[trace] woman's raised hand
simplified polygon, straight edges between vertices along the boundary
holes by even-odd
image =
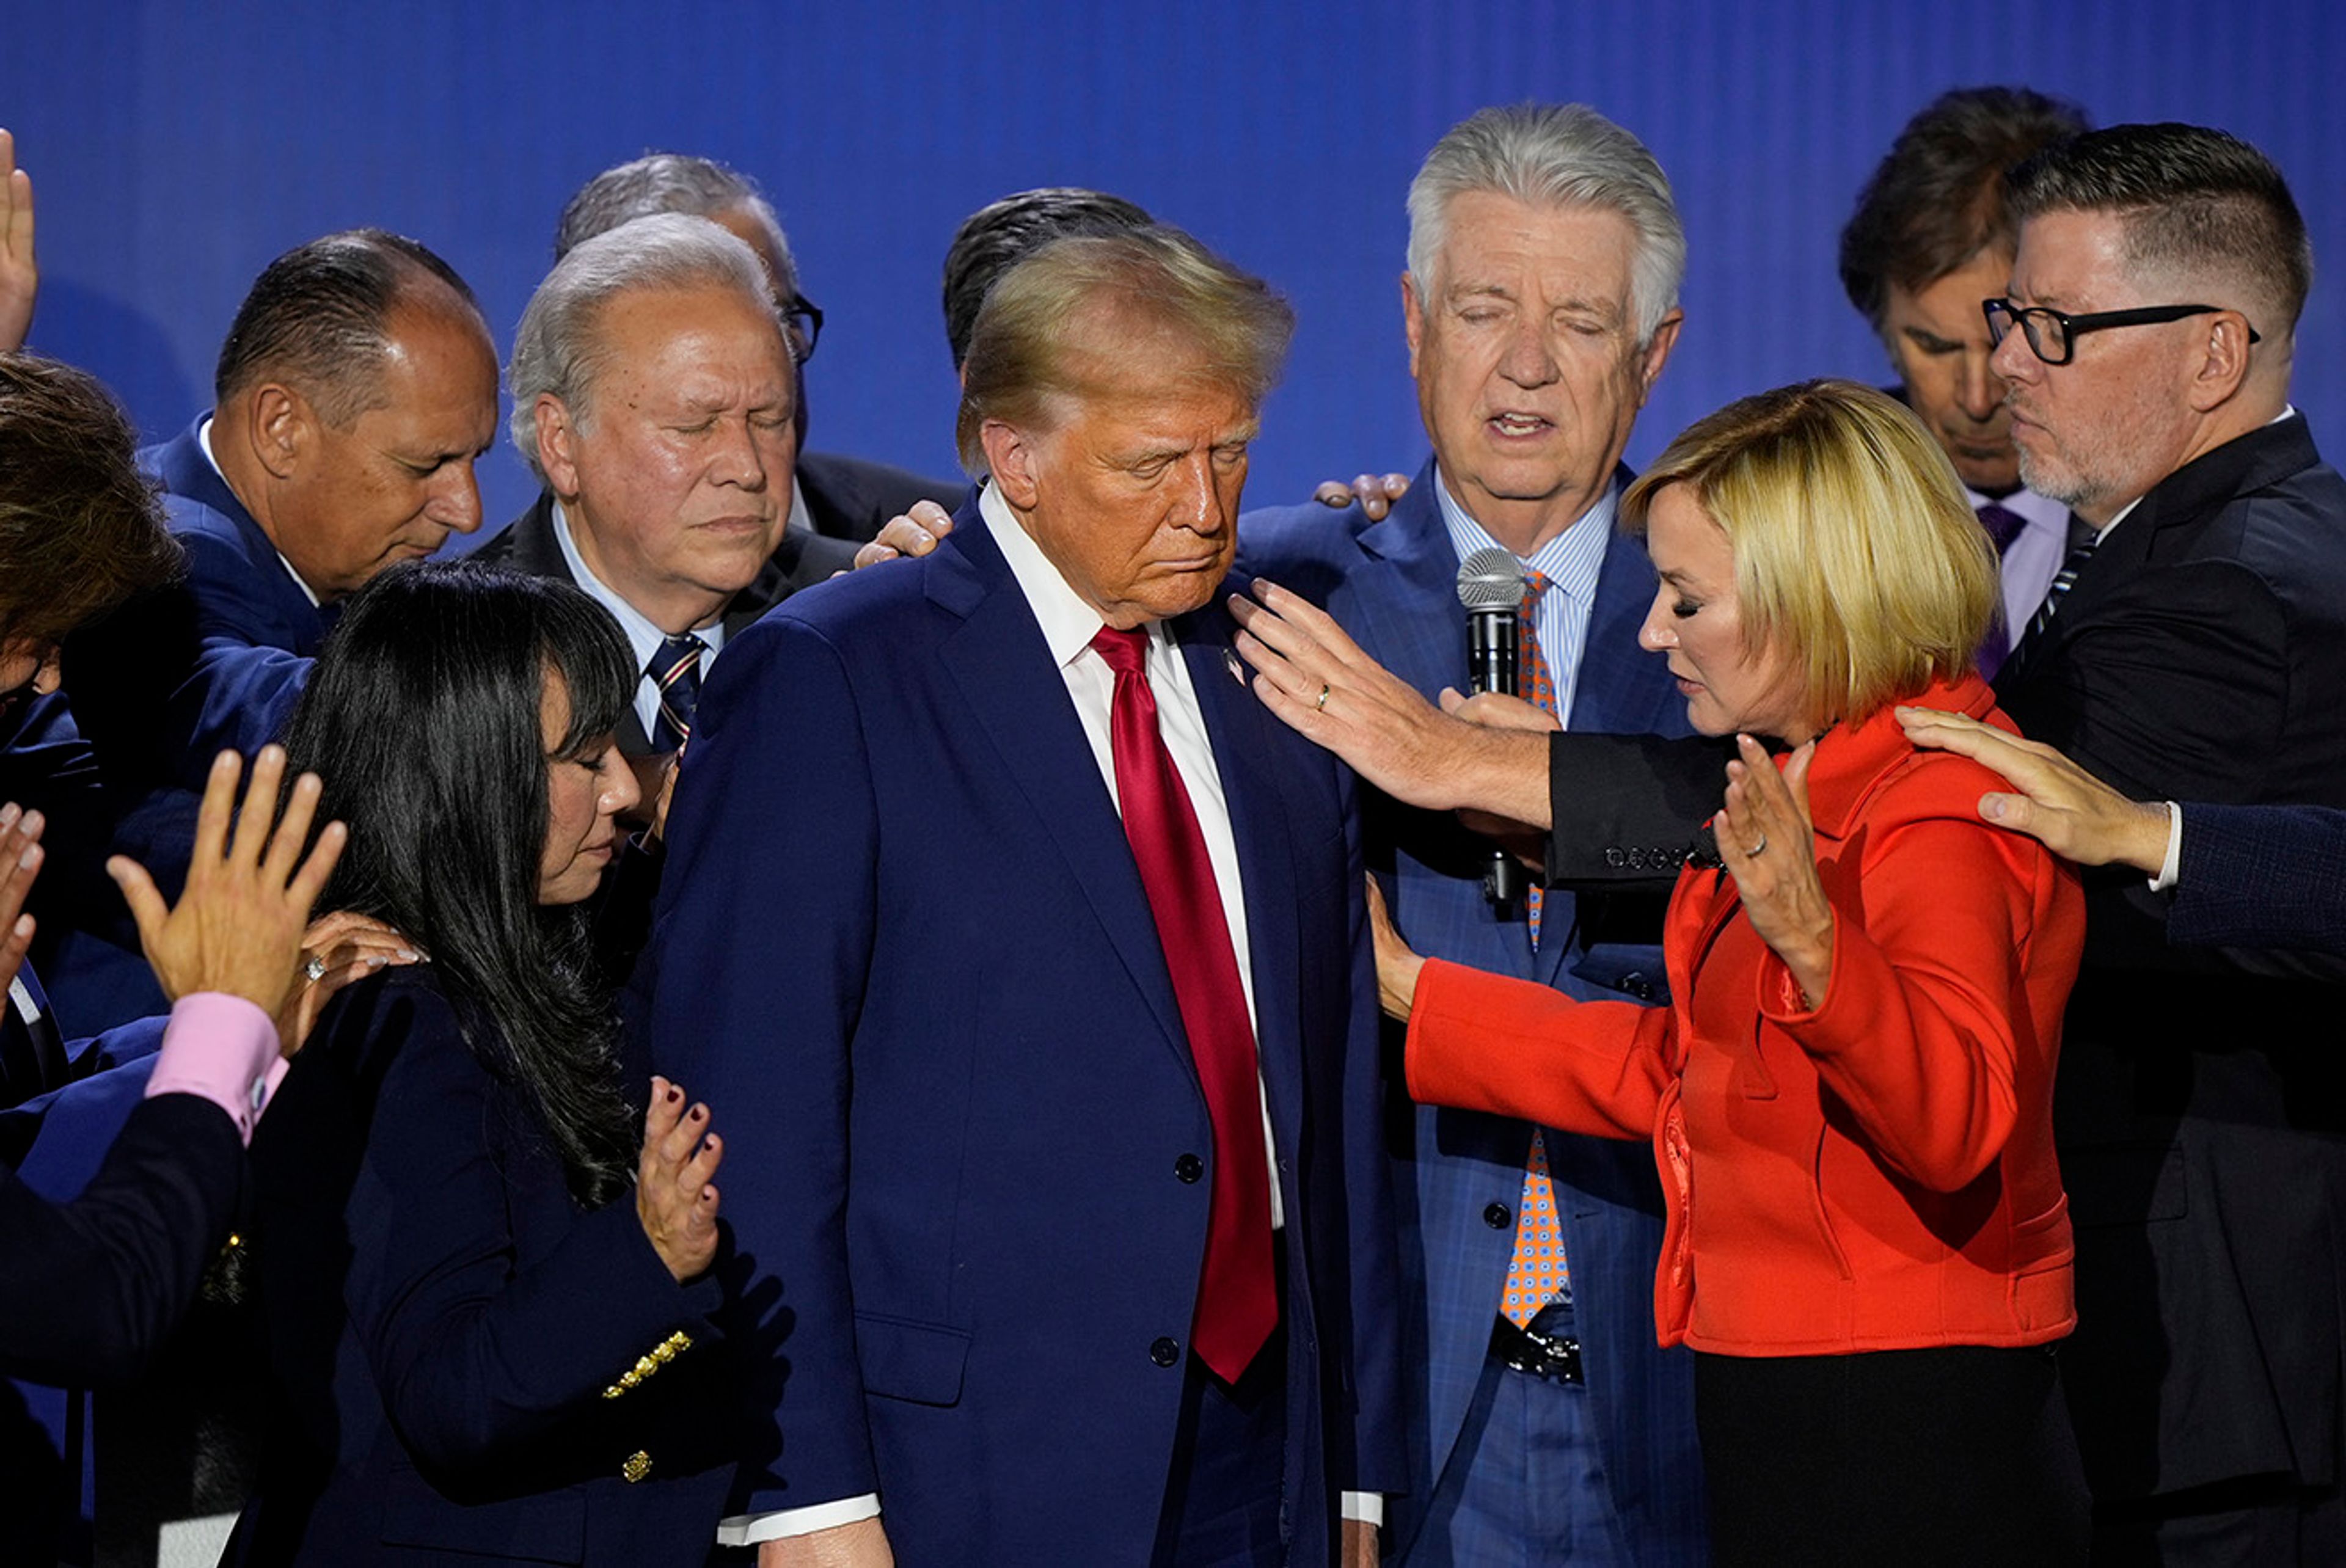
[[[682,1087],[655,1074],[639,1160],[636,1203],[639,1222],[664,1264],[679,1282],[688,1281],[706,1270],[713,1260],[718,1242],[719,1191],[710,1182],[722,1158],[721,1140],[709,1130],[709,1112],[704,1104],[688,1104]]]
[[[1816,748],[1813,740],[1793,752],[1780,773],[1761,745],[1747,734],[1737,737],[1739,759],[1729,762],[1725,803],[1715,828],[1720,859],[1737,883],[1745,912],[1754,930],[1787,966],[1811,1009],[1822,1003],[1831,973],[1834,920],[1816,868],[1813,829],[1808,804],[1807,776]]]

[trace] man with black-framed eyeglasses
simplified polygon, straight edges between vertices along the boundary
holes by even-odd
[[[2005,709],[2023,728],[2136,799],[2346,804],[2346,480],[2321,461],[2289,393],[2295,325],[2311,280],[2306,229],[2279,170],[2252,147],[2212,129],[2161,125],[2117,127],[2073,138],[2014,170],[2007,193],[2022,227],[2008,287],[1983,303],[2026,485],[2067,504],[2096,530],[2072,555],[1996,682]],[[2077,1247],[2078,1334],[2063,1349],[2063,1373],[2096,1504],[2096,1553],[2127,1561],[2346,1562],[2343,1454],[2346,1152],[2333,1118],[2314,1128],[2302,1108],[2338,1104],[2332,1066],[2300,1054],[2336,1044],[2336,996],[2271,959],[2238,954],[2180,967],[2165,948],[2166,896],[2136,879],[2090,887],[2088,953],[2066,1023],[2056,1126]]]
[[[2346,806],[2346,480],[2321,461],[2287,395],[2295,326],[2311,280],[2307,231],[2280,174],[2259,151],[2219,131],[2172,125],[2116,127],[2061,142],[2018,168],[2008,181],[2020,241],[2004,300],[2069,317],[2064,363],[2047,363],[2014,331],[1995,348],[2027,487],[2066,503],[2095,526],[1994,682],[2001,706],[2021,727],[2135,799]],[[2060,1350],[2065,1388],[2096,1503],[2096,1562],[2346,1563],[2346,1085],[2340,1070],[2339,993],[2304,957],[2212,951],[2184,962],[2166,943],[2167,897],[2140,878],[2089,881],[2086,961],[2065,1020],[2055,1130],[2075,1237],[2078,1331]],[[1703,802],[1716,800],[1718,758],[1700,746],[1566,731],[1536,739],[1443,718],[1430,708],[1320,738],[1392,798],[1426,809],[1474,809],[1548,828],[1548,881],[1586,889],[1627,879],[1617,845],[1684,841]],[[2139,311],[2168,317],[2084,331],[2080,319]],[[2222,307],[2168,314],[2178,300]]]

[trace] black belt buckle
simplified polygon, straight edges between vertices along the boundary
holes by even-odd
[[[1504,1316],[1496,1317],[1488,1349],[1490,1355],[1510,1369],[1566,1384],[1585,1384],[1581,1344],[1575,1336],[1542,1334],[1523,1329]]]

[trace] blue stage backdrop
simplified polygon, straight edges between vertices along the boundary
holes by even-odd
[[[552,224],[568,191],[602,167],[655,148],[704,152],[755,174],[772,196],[829,325],[809,376],[815,445],[950,473],[954,395],[936,298],[942,252],[960,218],[1001,193],[1041,184],[1086,184],[1127,195],[1277,282],[1301,317],[1291,364],[1257,452],[1250,501],[1298,500],[1317,477],[1416,465],[1425,448],[1406,373],[1398,300],[1407,178],[1440,132],[1481,105],[1529,98],[1589,101],[1645,137],[1674,178],[1691,243],[1685,335],[1632,444],[1632,461],[1730,396],[1822,372],[1880,379],[1884,357],[1837,289],[1834,240],[1859,184],[1907,116],[1947,87],[2017,82],[2078,100],[2099,122],[2174,118],[2223,126],[2265,148],[2293,181],[2326,269],[2299,336],[2296,395],[2332,459],[2346,455],[2346,325],[2337,270],[2346,269],[2346,113],[2320,100],[2346,79],[2346,8],[2334,0],[2083,3],[1686,0],[1465,6],[1424,0],[1355,0],[1346,5],[1058,3],[523,5],[508,0],[405,0],[397,5],[19,0],[6,7],[0,110],[36,181],[45,281],[35,345],[103,374],[154,437],[206,407],[216,346],[250,279],[273,254],[325,230],[376,223],[423,239],[474,282],[503,344],[548,260]],[[518,513],[529,492],[519,460],[502,450],[483,471],[491,527]]]

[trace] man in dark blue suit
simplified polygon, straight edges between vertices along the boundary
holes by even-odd
[[[1374,657],[1428,697],[1467,686],[1466,617],[1455,587],[1462,557],[1495,544],[1540,575],[1522,630],[1551,674],[1556,716],[1572,730],[1685,735],[1684,708],[1659,657],[1639,650],[1636,632],[1655,589],[1643,548],[1612,527],[1623,447],[1678,333],[1684,241],[1663,171],[1634,137],[1577,106],[1484,111],[1453,130],[1430,154],[1413,188],[1403,322],[1433,456],[1383,521],[1313,505],[1249,514],[1242,525],[1242,565],[1325,606]],[[1648,1152],[1474,1113],[1418,1106],[1402,1111],[1393,1151],[1404,1278],[1410,1484],[1389,1521],[1388,1546],[1404,1562],[1429,1564],[1511,1560],[1678,1563],[1701,1560],[1703,1507],[1687,1355],[1658,1349],[1650,1304],[1662,1210]],[[1491,848],[1446,813],[1421,812],[1369,794],[1368,848],[1401,929],[1423,950],[1483,969],[1530,977],[1578,996],[1655,1000],[1664,984],[1657,921],[1622,942],[1604,926],[1624,911],[1552,891],[1533,924],[1525,906],[1494,907],[1481,886]],[[1545,1247],[1561,1246],[1561,1278],[1524,1292]]]
[[[165,489],[166,522],[187,553],[187,580],[140,600],[66,641],[63,677],[75,720],[90,742],[121,821],[117,842],[171,881],[192,833],[193,799],[219,749],[251,752],[275,736],[291,712],[338,600],[391,563],[434,553],[451,533],[475,530],[482,517],[473,465],[497,431],[495,349],[471,290],[445,262],[416,241],[371,229],[330,235],[280,256],[260,275],[237,312],[218,361],[215,408],[140,460]],[[115,1023],[160,1005],[143,964],[96,922],[78,922],[46,958],[53,991],[81,1027]]]
[[[1391,1225],[1360,855],[1338,771],[1264,714],[1239,679],[1218,594],[1231,560],[1249,442],[1290,328],[1283,302],[1173,230],[1060,240],[1007,275],[978,320],[959,423],[964,460],[991,477],[933,556],[798,595],[740,635],[704,689],[668,827],[669,860],[648,968],[653,1054],[755,1132],[730,1148],[726,1187],[751,1339],[772,1347],[742,1378],[757,1446],[721,1539],[760,1543],[760,1561],[1165,1563],[1372,1561],[1375,1538],[1341,1495],[1399,1485]]]
[[[136,689],[96,680],[102,659],[96,647],[69,649],[66,681],[77,715],[108,768],[138,738],[123,732],[165,721],[147,753],[161,781],[198,789],[217,750],[264,742],[289,707],[338,601],[393,562],[432,555],[452,532],[472,532],[482,521],[474,466],[497,433],[495,348],[470,289],[441,259],[417,242],[377,229],[328,235],[278,258],[258,278],[231,323],[215,375],[216,406],[178,436],[141,456],[166,490],[168,522],[189,553],[189,580],[176,605],[140,605],[88,640],[158,667]]]

